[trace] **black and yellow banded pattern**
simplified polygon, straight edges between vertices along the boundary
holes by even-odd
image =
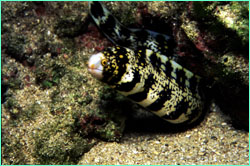
[[[138,47],[141,47],[149,49],[155,52],[159,52],[164,56],[166,56],[171,57],[173,54],[173,50],[175,46],[175,41],[170,36],[153,31],[145,29],[128,28],[123,25],[106,9],[102,3],[95,1],[91,2],[89,2],[90,14],[90,15],[103,34],[112,42],[117,45],[130,48],[131,49],[138,49]]]
[[[186,122],[190,123],[196,120],[200,115],[203,109],[203,103],[199,94],[198,85],[200,78],[171,60],[165,59],[166,63],[159,66],[156,61],[152,63],[152,59],[157,59],[163,56],[148,49],[144,50],[138,50],[134,51],[124,47],[116,47],[108,48],[103,52],[106,62],[103,71],[103,77],[101,80],[132,100],[162,118],[172,123],[182,123]]]
[[[204,108],[204,100],[200,92],[200,86],[201,78],[170,59],[171,57],[171,37],[147,30],[132,30],[125,27],[114,17],[110,13],[100,2],[90,2],[90,14],[96,24],[107,37],[115,44],[120,46],[108,48],[102,52],[94,55],[90,58],[89,65],[89,71],[94,76],[98,76],[98,79],[107,84],[132,100],[163,119],[174,124],[191,123],[195,122],[202,115]],[[139,35],[144,34],[142,39]]]

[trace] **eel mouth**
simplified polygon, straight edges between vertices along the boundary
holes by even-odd
[[[91,75],[97,79],[100,80],[103,78],[102,71],[102,70],[91,67],[89,67],[88,70]]]
[[[88,64],[88,72],[94,77],[99,80],[101,80],[103,77],[103,67],[101,63],[102,58],[103,60],[103,55],[102,53],[99,53],[92,55],[89,60],[87,64]]]

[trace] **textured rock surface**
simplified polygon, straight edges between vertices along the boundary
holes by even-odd
[[[127,114],[133,114],[134,110],[140,109],[112,90],[96,81],[87,72],[86,63],[90,55],[112,44],[98,32],[98,30],[87,16],[88,8],[87,2],[1,2],[2,18],[2,30],[1,34],[2,42],[1,62],[2,66],[1,76],[2,88],[2,164],[9,164],[102,164],[106,163],[135,164],[157,164],[157,160],[162,164],[167,163],[166,154],[177,164],[198,163],[198,159],[205,160],[199,164],[211,164],[217,162],[223,164],[248,164],[248,133],[231,127],[231,119],[212,111],[204,122],[197,128],[181,133],[159,133],[135,134],[126,134],[120,143],[100,143],[88,153],[82,156],[101,140],[110,141],[116,141],[120,140],[124,131]],[[107,7],[126,25],[132,27],[142,27],[172,35],[177,42],[176,52],[176,59],[179,63],[202,76],[216,80],[214,88],[211,94],[217,105],[225,112],[233,117],[234,122],[240,127],[248,128],[248,68],[249,64],[248,53],[248,2],[106,2]],[[93,158],[94,153],[105,146],[114,148],[108,152],[117,151],[118,156]],[[150,150],[144,146],[148,144],[153,148]],[[144,130],[143,126],[138,124],[139,130]],[[131,154],[127,152],[129,148],[134,149]],[[196,145],[187,146],[195,141]],[[173,143],[176,137],[177,145]],[[132,156],[128,160],[126,155]],[[117,158],[123,160],[118,162]]]

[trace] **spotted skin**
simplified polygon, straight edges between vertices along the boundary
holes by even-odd
[[[95,67],[92,59],[94,59],[101,64],[102,70],[99,80],[105,83],[138,104],[165,120],[174,124],[193,123],[203,114],[204,106],[204,99],[200,91],[200,83],[202,79],[180,65],[173,61],[169,55],[167,55],[172,53],[168,44],[172,40],[168,36],[160,34],[156,32],[145,30],[132,30],[125,27],[99,2],[89,2],[90,10],[90,14],[96,24],[101,30],[112,42],[118,46],[107,48],[101,53],[91,56],[93,57],[89,62],[89,70],[92,75]],[[159,49],[159,45],[166,50]],[[141,35],[145,36],[142,38],[138,37]]]
[[[102,33],[111,41],[115,44],[121,46],[127,47],[133,49],[133,50],[137,49],[141,47],[152,50],[155,52],[158,52],[165,56],[171,57],[173,54],[173,50],[175,46],[175,41],[170,36],[153,31],[145,29],[128,28],[123,25],[106,9],[102,3],[95,1],[91,2],[89,2],[90,14],[95,23],[99,28]]]

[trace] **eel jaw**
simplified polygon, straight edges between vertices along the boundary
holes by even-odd
[[[103,53],[99,53],[92,55],[89,60],[88,63],[88,70],[91,75],[97,79],[100,80],[103,78],[103,67],[101,63],[102,59],[104,58]]]

